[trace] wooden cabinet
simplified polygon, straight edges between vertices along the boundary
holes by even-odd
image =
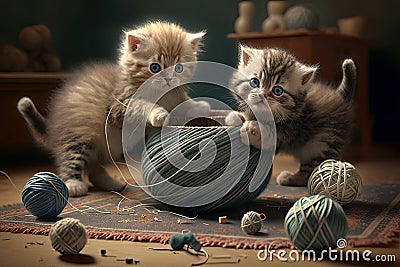
[[[357,154],[363,155],[371,153],[372,137],[372,122],[368,105],[368,47],[370,39],[363,37],[350,36],[338,34],[304,30],[294,30],[270,34],[258,32],[254,32],[237,34],[228,34],[228,38],[237,40],[247,45],[259,48],[270,46],[280,47],[288,50],[303,62],[310,64],[318,64],[320,69],[316,78],[330,83],[339,84],[342,78],[342,74],[341,65],[344,59],[351,58],[355,61],[358,73],[358,83],[356,95],[357,115],[357,124],[354,141],[353,151],[357,151]]]
[[[29,96],[37,106],[40,112],[45,113],[46,109],[46,105],[49,99],[52,90],[59,86],[62,81],[68,77],[68,73],[8,73],[4,72],[0,74],[0,116],[1,120],[0,143],[0,149],[4,152],[5,150],[30,148],[33,147],[33,142],[23,119],[17,109],[17,103],[20,98],[24,96]]]

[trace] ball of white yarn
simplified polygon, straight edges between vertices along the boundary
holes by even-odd
[[[52,246],[56,251],[62,254],[66,255],[77,254],[83,249],[87,242],[87,234],[85,226],[77,219],[71,218],[66,218],[57,222],[52,225],[49,234]]]
[[[262,222],[265,218],[265,214],[260,214],[254,211],[249,211],[243,215],[241,222],[241,229],[247,234],[255,234],[260,231],[260,230],[262,226]]]
[[[362,185],[362,181],[361,177],[353,165],[347,162],[343,162],[331,159],[328,159],[323,162],[317,167],[313,171],[308,181],[308,187],[310,195],[325,195],[343,205],[347,204],[356,199],[361,193]]]

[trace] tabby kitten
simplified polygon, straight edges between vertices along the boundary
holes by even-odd
[[[108,114],[107,132],[112,158],[122,156],[121,137],[121,130],[126,110],[130,100],[142,83],[154,75],[154,90],[164,87],[175,86],[189,80],[194,71],[194,63],[185,69],[183,63],[196,61],[202,38],[206,32],[189,33],[176,24],[160,22],[151,22],[135,29],[124,32],[120,48],[119,64],[105,63],[97,63],[85,66],[74,74],[52,97],[47,119],[39,113],[30,99],[26,97],[19,100],[18,109],[25,119],[31,133],[38,144],[51,153],[58,168],[59,175],[65,182],[69,190],[70,196],[81,196],[87,194],[89,188],[82,179],[83,171],[87,172],[89,180],[100,189],[119,191],[124,190],[125,184],[110,177],[103,166],[110,161],[108,150],[105,138],[105,123]],[[128,116],[129,122],[136,123],[145,120],[149,127],[161,127],[170,111],[181,102],[189,103],[191,113],[201,112],[204,116],[210,109],[209,103],[202,101],[196,102],[189,99],[186,88],[182,86],[178,86],[166,94],[155,104],[145,97],[137,98],[130,105],[132,109]],[[160,71],[170,67],[172,71],[164,72]]]
[[[276,179],[280,185],[305,185],[312,170],[324,160],[329,158],[339,160],[342,152],[350,137],[353,121],[353,95],[356,85],[356,68],[354,62],[350,59],[345,59],[342,65],[343,75],[341,83],[337,88],[318,82],[313,82],[318,67],[303,64],[287,51],[276,48],[257,49],[244,46],[240,46],[240,51],[238,69],[241,75],[234,75],[231,82],[234,95],[240,104],[239,112],[233,111],[226,117],[226,123],[230,125],[243,125],[241,129],[243,141],[249,143],[257,148],[266,149],[267,142],[261,142],[261,131],[268,132],[267,123],[262,121],[256,122],[254,114],[264,110],[267,102],[272,113],[276,128],[276,153],[283,153],[293,155],[300,163],[300,169],[294,174],[288,171],[281,172]]]

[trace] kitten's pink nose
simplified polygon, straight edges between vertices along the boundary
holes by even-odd
[[[173,78],[165,77],[164,76],[164,80],[168,83],[170,83],[170,82],[172,79]]]

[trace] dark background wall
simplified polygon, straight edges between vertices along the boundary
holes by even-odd
[[[236,66],[236,45],[234,41],[226,38],[226,34],[233,32],[233,27],[237,14],[237,1],[229,0],[206,0],[198,1],[176,0],[161,1],[129,0],[99,0],[95,1],[73,0],[19,0],[7,1],[1,0],[0,5],[0,43],[8,43],[18,44],[18,32],[25,26],[42,23],[48,25],[53,33],[51,47],[60,55],[65,69],[72,70],[76,66],[92,60],[115,60],[122,30],[145,22],[150,19],[158,19],[176,22],[192,31],[207,29],[208,33],[205,40],[205,53],[201,54],[200,59],[221,62],[232,66]],[[316,0],[302,1],[288,0],[289,5],[301,3],[312,8],[319,14],[321,23],[327,26],[336,26],[337,18],[352,15],[368,15],[373,19],[367,33],[374,38],[370,48],[369,82],[370,86],[370,111],[375,118],[374,131],[374,140],[378,143],[399,143],[400,132],[397,128],[400,122],[399,87],[397,80],[399,75],[400,48],[398,11],[400,7],[400,1],[378,0],[363,1],[359,0]],[[266,0],[255,0],[256,10],[254,20],[254,31],[260,31],[262,21],[266,18]],[[197,94],[210,96],[212,94],[223,99],[220,92],[210,89]]]

